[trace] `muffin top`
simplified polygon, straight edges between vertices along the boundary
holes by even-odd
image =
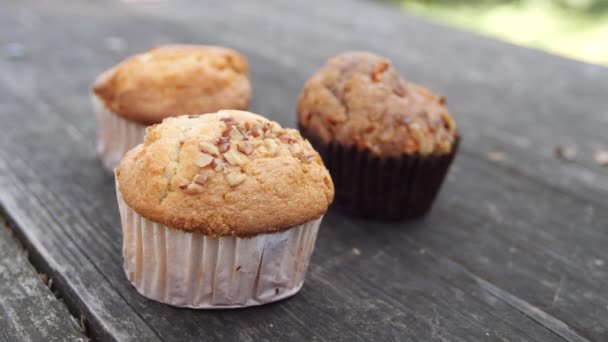
[[[145,53],[132,56],[99,76],[93,84],[93,91],[106,107],[126,119],[148,125],[161,122],[165,117],[189,114],[214,112],[221,109],[246,109],[251,96],[251,91],[246,58],[233,50],[221,47],[193,45],[168,45],[152,49]]]
[[[387,58],[367,52],[345,52],[333,58],[305,84],[299,99],[298,106],[299,124],[306,136],[313,136],[325,145],[334,142],[348,146],[356,146],[382,157],[396,157],[403,154],[446,154],[450,152],[457,137],[456,125],[451,115],[446,108],[446,101],[444,97],[436,95],[424,87],[407,82],[400,77]]]
[[[316,219],[325,213],[333,199],[334,191],[332,180],[319,155],[300,135],[297,130],[281,128],[279,124],[258,115],[243,111],[223,110],[212,114],[183,116],[168,118],[161,123],[147,128],[147,134],[144,142],[126,154],[116,172],[120,192],[127,205],[146,218],[173,228],[188,231],[197,231],[210,236],[247,236],[278,231]]]

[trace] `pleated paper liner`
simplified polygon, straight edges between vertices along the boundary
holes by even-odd
[[[259,305],[280,300],[296,294],[302,286],[322,218],[273,234],[261,234],[248,238],[233,237],[211,237],[198,233],[190,233],[168,227],[151,221],[139,215],[123,201],[117,187],[117,194],[123,230],[123,245],[124,267],[127,278],[142,295],[154,300],[175,306],[202,309],[236,308]]]
[[[98,121],[98,136],[97,143],[98,153],[103,165],[107,170],[112,172],[119,164],[121,159],[126,152],[143,142],[146,131],[146,126],[125,119],[108,109],[96,95],[92,94],[91,96]]]
[[[338,208],[353,215],[370,218],[390,220],[411,219],[423,216],[430,210],[458,149],[460,138],[457,138],[450,153],[445,155],[438,156],[434,155],[422,156],[418,154],[410,155],[403,155],[398,158],[380,158],[365,150],[361,150],[354,146],[342,146],[336,143],[326,145],[300,127],[302,133],[320,154],[332,177],[336,193],[334,203]]]

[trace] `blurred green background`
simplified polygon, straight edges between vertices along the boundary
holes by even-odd
[[[608,0],[447,0],[399,0],[401,7],[408,12],[424,16],[452,25],[500,38],[518,44],[542,49],[568,57],[592,63],[608,65]]]

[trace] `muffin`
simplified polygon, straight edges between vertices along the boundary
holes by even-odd
[[[170,45],[154,48],[145,53],[130,57],[101,75],[96,79],[92,87],[92,97],[99,121],[98,150],[103,166],[112,171],[126,152],[143,141],[146,126],[161,122],[165,117],[189,114],[215,112],[222,109],[246,109],[251,97],[251,88],[248,76],[248,67],[245,57],[233,50],[221,47],[190,45]]]
[[[259,115],[241,111],[224,110],[213,114],[182,116],[165,119],[162,123],[148,128],[144,143],[139,145],[125,155],[116,171],[117,194],[122,222],[124,266],[127,277],[141,294],[154,300],[177,306],[196,308],[230,308],[257,305],[275,301],[294,295],[301,288],[322,217],[333,199],[334,192],[332,180],[319,155],[297,130],[285,129]]]
[[[420,217],[429,211],[458,148],[459,136],[454,119],[446,108],[446,100],[423,87],[403,80],[394,69],[390,60],[384,57],[366,52],[347,52],[330,59],[324,67],[305,83],[297,104],[298,122],[302,135],[310,140],[315,149],[320,153],[332,176],[336,189],[336,205],[349,212],[366,217],[382,219],[399,219]]]

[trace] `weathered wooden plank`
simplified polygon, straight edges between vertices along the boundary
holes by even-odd
[[[432,26],[368,3],[313,3],[287,5],[183,3],[189,7],[163,8],[167,3],[130,4],[129,10],[146,9],[146,15],[130,15],[120,4],[103,8],[78,2],[51,8],[19,9],[7,14],[2,23],[13,28],[10,36],[0,34],[0,42],[23,41],[31,52],[25,59],[0,61],[0,113],[3,117],[0,183],[9,191],[0,195],[0,201],[17,221],[24,236],[49,264],[69,267],[55,270],[73,303],[91,317],[92,331],[109,336],[130,331],[125,339],[158,334],[166,340],[195,338],[253,340],[268,339],[295,340],[423,340],[436,339],[459,340],[497,339],[520,340],[560,340],[603,339],[606,333],[602,310],[606,297],[606,275],[596,261],[604,260],[605,206],[597,200],[604,194],[605,174],[588,160],[564,166],[548,154],[557,139],[548,135],[551,131],[598,139],[605,106],[592,107],[600,114],[585,117],[587,124],[569,127],[571,113],[585,109],[608,88],[599,76],[605,71]],[[295,123],[293,108],[301,83],[331,54],[352,47],[372,49],[391,56],[406,73],[445,92],[465,134],[463,151],[433,214],[420,222],[390,225],[356,220],[332,212],[326,219],[304,291],[290,301],[261,308],[227,312],[196,312],[176,309],[142,299],[130,287],[121,272],[119,229],[111,178],[102,172],[93,154],[94,125],[85,91],[95,74],[125,55],[158,43],[179,41],[228,44],[244,51],[250,59],[256,97],[252,108],[285,124]],[[585,86],[556,82],[543,89],[537,79],[545,77],[554,69],[583,78]],[[108,53],[99,42],[107,35],[123,36],[130,48],[119,55]],[[495,148],[504,148],[510,158],[501,164],[487,162],[485,154]],[[576,94],[577,101],[551,102],[560,93]],[[72,49],[55,49],[69,33]],[[498,73],[503,65],[495,61],[507,60],[508,73]],[[522,69],[522,65],[544,62],[536,69]],[[353,15],[346,17],[339,15],[346,4]],[[595,217],[578,220],[591,207]],[[51,222],[51,231],[33,228]],[[583,171],[592,175],[592,181],[577,176]],[[352,253],[353,246],[363,251],[359,257]],[[108,305],[89,305],[100,298]],[[103,290],[89,288],[99,281]],[[405,36],[408,44],[387,43],[402,41]],[[33,123],[26,125],[24,112]],[[116,317],[118,309],[128,312]],[[520,88],[510,87],[517,80]]]
[[[36,271],[28,261],[26,252],[23,250],[0,218],[0,340],[5,341],[85,341],[86,338],[75,321],[71,316],[66,307],[56,299],[49,289],[43,284]]]

